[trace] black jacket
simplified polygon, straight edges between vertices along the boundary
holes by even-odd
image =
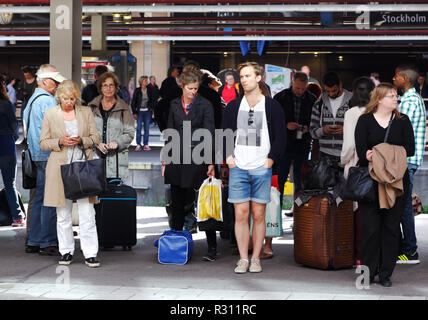
[[[215,127],[216,129],[221,128],[221,124],[223,111],[225,109],[226,105],[225,101],[224,100],[218,92],[214,90],[207,86],[201,85],[200,84],[198,91],[198,95],[200,95],[210,101],[212,105],[214,114],[214,119]]]
[[[293,100],[294,96],[291,87],[278,93],[274,97],[274,99],[279,102],[284,112],[286,125],[290,122],[296,122],[304,126],[310,127],[312,111],[312,108],[317,99],[314,95],[307,91],[303,94],[300,112],[299,119],[295,119],[295,105]],[[309,131],[302,135],[302,139],[296,139],[297,131],[287,129],[287,145],[285,150],[289,152],[295,152],[301,154],[309,154],[312,139]]]
[[[131,106],[133,114],[138,114],[141,106],[142,98],[142,94],[141,87],[139,87],[134,91],[131,104]],[[156,100],[154,99],[152,91],[147,88],[148,101],[147,106],[150,111],[154,110],[156,104]]]
[[[213,163],[214,153],[214,144],[208,145],[211,149],[211,154],[210,161],[199,164],[195,164],[191,156],[192,150],[201,143],[200,140],[190,141],[183,141],[183,135],[184,121],[190,121],[192,136],[196,129],[208,129],[211,134],[213,142],[214,130],[214,123],[213,108],[210,102],[206,99],[198,95],[192,105],[187,116],[182,106],[181,97],[171,101],[167,129],[174,129],[179,133],[180,141],[180,159],[179,163],[171,163],[166,165],[165,170],[165,183],[186,188],[198,188],[207,177],[207,165]],[[167,144],[174,147],[174,142],[169,139],[166,145],[166,150],[170,149]],[[184,157],[189,157],[190,163],[184,164]],[[168,153],[169,157],[173,156],[174,149]],[[164,157],[162,160],[166,160]]]
[[[88,85],[82,89],[81,98],[82,96],[82,104],[87,106],[92,100],[96,98],[99,94],[97,86],[97,84],[95,83]]]
[[[265,106],[267,122],[268,127],[270,144],[271,148],[268,157],[274,161],[273,173],[277,175],[278,164],[286,145],[286,129],[284,121],[284,113],[279,103],[275,100],[269,97],[265,97]],[[238,114],[242,98],[238,98],[230,102],[227,106],[223,115],[222,126],[223,130],[230,129],[235,133],[237,130],[237,122]],[[223,141],[223,160],[225,161],[232,153],[226,151],[226,137]]]
[[[160,90],[160,95],[162,99],[156,104],[154,111],[154,117],[157,124],[160,130],[162,131],[167,127],[168,115],[171,101],[179,97],[181,97],[182,93],[182,89],[178,85],[176,79],[173,77],[168,77],[162,82]]]
[[[14,113],[13,112],[13,107],[10,101],[4,99],[0,99],[0,135],[11,135],[14,137],[15,141],[18,139],[19,135],[19,127],[17,119]]]

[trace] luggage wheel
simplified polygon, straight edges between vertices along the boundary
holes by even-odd
[[[132,247],[130,246],[123,246],[123,251],[131,251]]]

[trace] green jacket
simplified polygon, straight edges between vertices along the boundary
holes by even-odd
[[[134,120],[132,115],[130,106],[123,100],[117,97],[117,102],[108,119],[107,122],[106,138],[105,143],[116,142],[118,145],[119,173],[119,178],[126,178],[129,172],[128,165],[128,148],[134,138],[135,131],[134,126]],[[100,137],[101,142],[103,142],[103,119],[99,107],[101,103],[102,94],[91,101],[89,105],[94,115],[95,121]],[[116,152],[108,152],[106,159],[106,172],[107,178],[117,177],[116,160]]]

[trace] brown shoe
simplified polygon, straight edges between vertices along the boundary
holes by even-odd
[[[58,247],[52,246],[48,246],[50,247],[41,248],[39,252],[39,255],[46,256],[56,256],[60,255],[59,252]]]

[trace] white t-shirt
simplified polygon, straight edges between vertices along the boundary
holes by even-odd
[[[249,125],[249,112],[250,108],[245,96],[244,96],[241,102],[238,114],[237,125],[237,133],[234,152],[235,162],[238,167],[245,170],[255,169],[264,165],[270,151],[270,144],[265,107],[265,97],[262,98],[261,101],[254,106],[253,124]]]
[[[329,98],[330,104],[332,109],[332,113],[335,119],[336,117],[337,111],[340,107],[342,103],[344,97],[344,93],[341,93],[343,94],[339,97],[335,99]]]

